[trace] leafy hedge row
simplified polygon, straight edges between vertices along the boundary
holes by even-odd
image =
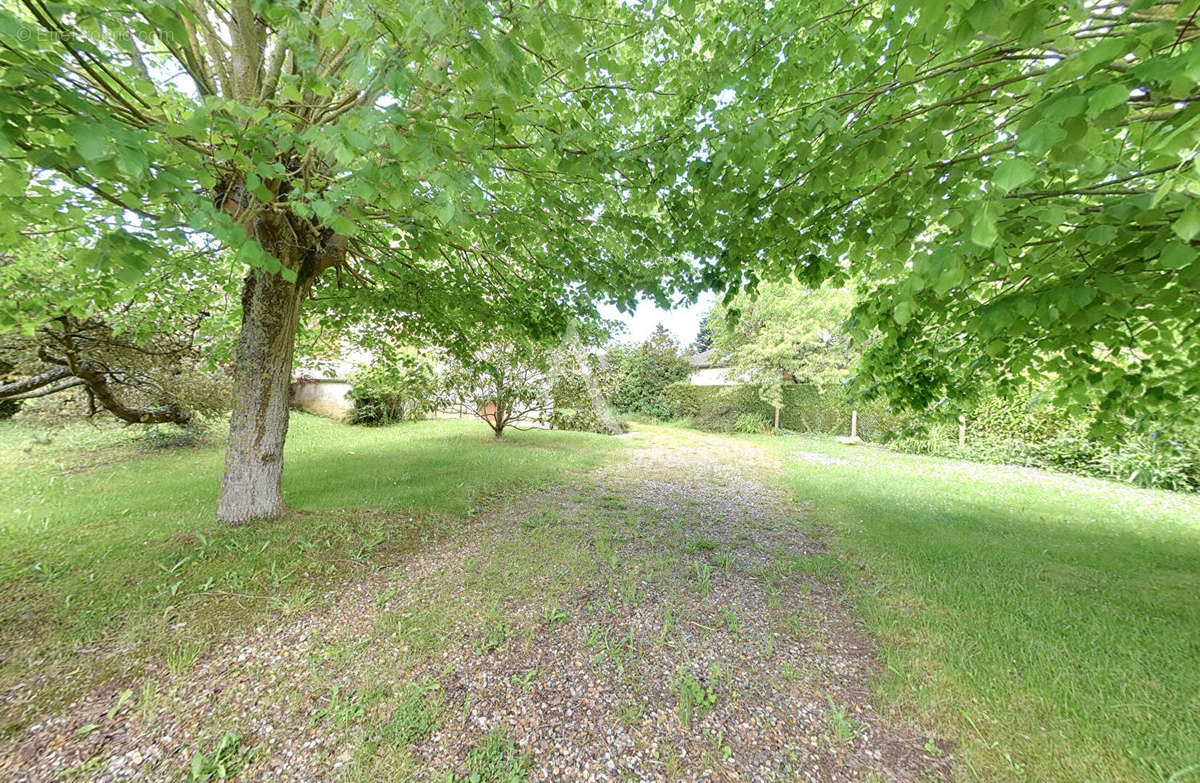
[[[1200,492],[1200,431],[1180,430],[1154,436],[1130,432],[1114,443],[1090,437],[1086,420],[1067,418],[1062,412],[1031,397],[1013,400],[989,399],[968,415],[966,446],[958,446],[958,424],[952,420],[893,413],[878,401],[855,405],[837,393],[821,393],[811,385],[784,386],[784,405],[780,417],[781,428],[809,434],[848,435],[852,408],[859,411],[858,435],[865,441],[882,443],[897,451],[1049,469],[1128,482],[1139,486]],[[675,383],[666,390],[677,414],[689,418],[695,427],[712,431],[760,431],[767,428],[775,412],[754,386],[695,386]]]
[[[748,385],[730,386],[700,386],[678,383],[667,387],[667,395],[674,407],[674,414],[688,418],[700,429],[724,432],[746,430],[738,425],[739,416],[748,415],[769,425],[774,420],[775,408],[763,399],[757,387]],[[850,435],[851,411],[856,407],[837,393],[821,393],[815,386],[798,384],[782,387],[783,406],[780,412],[780,428],[810,434],[835,435]],[[902,422],[881,403],[867,403],[859,406],[858,436],[867,441],[878,441],[890,430]]]

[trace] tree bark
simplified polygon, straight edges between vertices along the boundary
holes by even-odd
[[[218,519],[230,524],[241,524],[257,519],[278,517],[288,512],[281,490],[283,450],[288,424],[289,395],[294,347],[302,288],[278,275],[256,269],[246,279],[243,292],[243,318],[234,369],[234,386],[229,438],[218,506]]]

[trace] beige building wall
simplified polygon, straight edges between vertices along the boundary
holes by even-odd
[[[353,408],[353,402],[347,397],[352,385],[344,381],[335,379],[320,379],[301,383],[297,382],[292,384],[292,401],[294,406],[304,411],[337,418],[346,418]]]
[[[707,386],[735,385],[742,382],[735,378],[730,368],[726,367],[693,368],[689,379],[690,385]]]

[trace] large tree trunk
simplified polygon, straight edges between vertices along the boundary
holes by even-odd
[[[235,363],[233,400],[226,460],[218,507],[218,517],[229,524],[241,524],[256,519],[279,517],[288,511],[281,494],[283,450],[288,424],[289,395],[295,336],[297,329],[302,288],[278,275],[256,269],[246,278],[243,294],[243,318]]]

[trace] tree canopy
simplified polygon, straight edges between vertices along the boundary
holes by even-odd
[[[1029,380],[1054,383],[1069,403],[1099,402],[1102,412],[1191,414],[1200,388],[1200,324],[1195,295],[1200,284],[1200,169],[1198,165],[1200,52],[1196,2],[1039,2],[988,0],[952,4],[906,1],[779,3],[759,9],[732,2],[702,11],[722,19],[724,34],[702,49],[707,61],[731,64],[701,137],[689,180],[678,189],[671,213],[698,245],[708,238],[712,281],[734,270],[746,286],[796,273],[806,283],[862,281],[852,325],[859,339],[875,333],[859,373],[866,388],[916,406],[966,393],[976,380],[1010,386]]]
[[[212,243],[229,252],[201,260],[228,268],[229,256],[249,270],[242,290],[243,320],[236,356],[231,430],[220,515],[232,522],[284,513],[278,486],[287,421],[287,389],[301,301],[332,319],[357,319],[367,312],[405,339],[461,333],[464,326],[502,320],[537,335],[559,331],[601,297],[629,303],[639,291],[659,295],[690,278],[690,267],[663,247],[659,191],[674,182],[684,161],[673,140],[692,129],[675,114],[692,100],[671,53],[686,28],[659,3],[632,5],[597,0],[523,5],[464,0],[418,4],[353,0],[115,3],[25,1],[0,5],[0,193],[0,242],[21,242],[34,230],[55,232],[68,244],[77,274],[125,283],[164,270],[179,245]],[[0,327],[29,322],[4,299]]]

